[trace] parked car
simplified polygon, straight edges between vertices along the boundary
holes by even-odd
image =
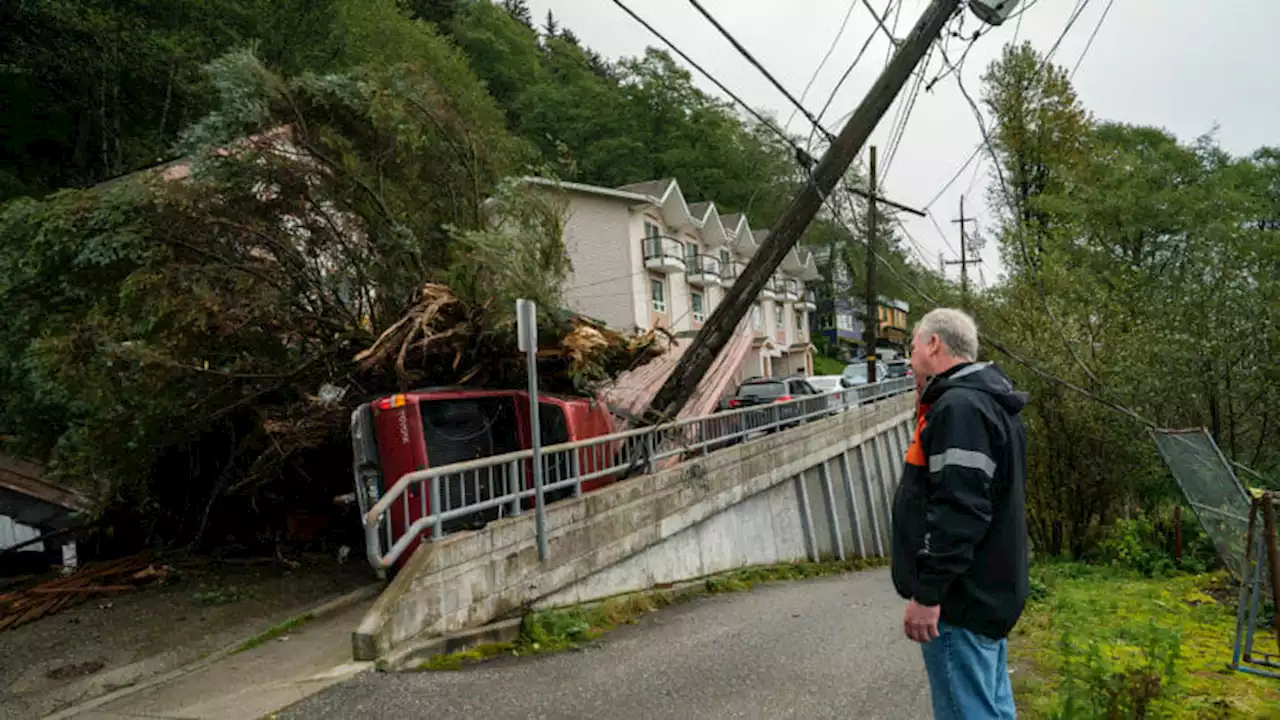
[[[891,360],[886,364],[887,370],[884,377],[887,379],[894,379],[912,376],[909,361],[905,359]]]
[[[842,376],[850,381],[853,386],[868,384],[867,364],[866,361],[854,361],[846,366],[842,374]],[[881,361],[877,361],[876,380],[878,382],[885,380],[888,376],[888,368],[887,364]]]
[[[754,378],[744,381],[727,403],[728,409],[749,408],[787,402],[800,397],[821,395],[819,391],[811,385],[806,378],[793,377],[789,378]],[[770,432],[795,426],[800,423],[806,409],[806,403],[792,403],[779,409],[777,413],[746,413],[744,420],[745,428],[749,430],[758,427],[770,426]]]
[[[842,375],[825,375],[823,376],[815,376],[808,378],[810,385],[823,394],[830,394],[828,404],[839,411],[843,411],[855,400],[854,393],[831,394],[853,387],[855,383]]]
[[[425,389],[382,397],[360,405],[352,414],[351,426],[356,494],[362,516],[407,473],[531,448],[530,397],[525,391],[450,387]],[[613,432],[612,417],[603,405],[589,398],[540,395],[539,418],[542,445],[546,446],[603,436]],[[443,478],[440,484],[439,511],[457,509],[532,486],[531,464],[527,462],[510,477],[511,472],[461,473]],[[403,495],[405,501],[392,503],[388,517],[392,538],[400,538],[416,520],[435,512],[426,482],[410,486]],[[578,451],[581,473],[606,469],[614,454],[588,448]],[[499,505],[477,515],[444,522],[446,532],[497,519],[504,509]],[[544,482],[555,483],[567,463],[548,462]],[[581,484],[586,493],[618,478],[610,474]],[[572,494],[572,486],[547,493],[548,503]],[[400,556],[399,565],[412,554],[412,546]],[[530,497],[521,505],[531,508],[533,501]]]

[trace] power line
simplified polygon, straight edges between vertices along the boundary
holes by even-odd
[[[826,101],[817,116],[819,120],[823,117],[833,102],[840,89],[861,60],[865,54],[877,34],[874,29],[866,39],[852,62],[841,76],[831,91]],[[888,0],[885,12],[887,13],[893,6],[894,0]],[[809,145],[812,145],[812,134],[811,132]]]
[[[1042,369],[1011,350],[1003,343],[989,333],[978,331],[981,340],[1040,377],[1059,384],[1079,394],[1128,417],[1148,427],[1157,428],[1156,424],[1129,408],[1102,397],[1071,382]],[[874,257],[904,286],[931,304],[940,305],[937,299],[906,278],[880,254],[873,252]],[[845,220],[833,211],[835,218],[853,235],[852,229]],[[823,199],[830,208],[829,196],[823,195]]]
[[[812,160],[807,150],[803,148],[792,138],[776,126],[774,122],[764,116],[721,82],[721,81],[704,68],[620,0],[611,0],[620,8],[689,64],[692,67],[708,79],[740,106],[778,136],[796,152],[796,160],[803,165],[805,159]]]
[[[1097,377],[1078,355],[1067,336],[1049,302],[1044,287],[1043,278],[1037,267],[1032,264],[1031,257],[1020,229],[1014,232],[1024,263],[1035,279],[1035,285],[1046,313],[1069,355],[1092,381],[1101,384]],[[970,106],[978,125],[984,144],[991,156],[1006,204],[1012,208],[1013,204],[1008,185],[981,112],[977,104],[964,86],[962,73],[957,72],[955,76],[959,88],[963,96]],[[1082,11],[1088,4],[1089,0],[1081,0],[1076,11],[1036,74],[1047,68],[1050,56],[1055,51]],[[941,51],[945,62],[950,63],[943,47]]]
[[[898,41],[894,34],[886,26],[885,21],[881,16],[877,14],[873,6],[871,5],[870,0],[862,0],[864,5],[876,21],[878,28],[885,34],[889,41],[891,47],[890,52],[897,46]],[[886,8],[885,14],[887,17],[888,11]]]
[[[821,125],[818,119],[811,113],[730,33],[710,12],[706,10],[698,0],[689,0],[690,4],[711,23],[724,38],[752,65],[809,120],[815,129],[823,133],[829,142],[836,136]]]
[[[898,117],[892,127],[883,170],[881,176],[886,177],[901,145],[909,119],[917,101],[933,54],[933,47],[932,45],[917,73],[915,82],[904,102],[899,107]]]
[[[1107,4],[1077,61],[1068,78],[1069,81],[1073,79],[1081,64],[1091,48],[1094,41],[1114,4],[1115,0],[1108,0]]]
[[[1065,387],[1079,394],[1125,415],[1149,427],[1159,427],[1154,423],[1128,408],[1101,397],[1066,380],[1041,369],[1012,351],[997,339],[985,332],[980,332],[979,336],[986,343],[1035,374]],[[719,81],[689,59],[685,54],[628,8],[619,0],[612,1],[671,48],[741,105],[750,108]],[[882,256],[873,252],[874,257],[898,280],[908,289],[932,304],[939,304],[936,299],[907,279]],[[821,191],[810,176],[809,182],[818,193],[836,221],[856,240],[857,234],[840,213],[838,208],[832,203],[830,195]],[[766,125],[785,138],[785,134],[766,121]],[[809,170],[802,166],[803,172],[809,176]],[[798,145],[791,141],[791,145],[799,150]],[[753,109],[752,114],[761,117]]]
[[[898,31],[902,8],[905,3],[899,2],[894,8],[894,18],[893,23],[892,36],[895,37]],[[891,43],[889,47],[886,51],[885,64],[887,65],[897,44]],[[885,14],[887,18],[888,8]]]
[[[954,245],[953,246],[936,219],[933,213],[927,210],[926,215],[943,241],[952,252],[958,256],[959,254]]]
[[[984,147],[983,143],[979,142],[970,155],[955,173],[931,199],[923,206],[926,211],[955,183],[969,166],[979,155]]]
[[[799,101],[803,102],[825,66],[829,60],[843,35],[850,19],[858,6],[858,0],[850,0],[848,8],[836,34],[829,46],[825,54],[812,75],[801,94]],[[786,131],[799,109],[794,108],[782,128]]]
[[[927,211],[956,182],[966,169],[979,155],[987,144],[984,137],[984,142],[980,142],[959,169],[923,207]],[[1088,0],[1077,0],[1077,4],[1072,13],[1066,26],[1046,55],[1040,67],[1036,70],[1037,75],[1045,69],[1061,43],[1083,10],[1082,4],[1087,5]],[[1018,26],[1015,32],[1015,39],[1020,28],[1022,16],[1040,1],[1032,0],[1009,18],[1017,18]],[[945,60],[945,47],[942,54]],[[998,171],[998,160],[996,161]]]

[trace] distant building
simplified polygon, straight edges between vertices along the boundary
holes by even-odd
[[[815,291],[815,311],[810,321],[817,334],[825,339],[832,352],[842,358],[865,356],[863,318],[865,314],[865,301],[862,286],[856,285],[843,262],[830,262],[824,249],[814,249],[815,265],[823,276],[821,280],[810,284]],[[907,354],[910,343],[909,304],[902,300],[879,296],[877,310],[878,333],[878,347],[894,350],[899,356]]]
[[[564,242],[573,267],[564,295],[569,309],[600,320],[618,329],[667,328],[678,337],[693,337],[713,312],[768,233],[764,230],[753,230],[743,214],[721,214],[713,201],[688,203],[675,179],[663,179],[612,188],[526,177],[527,182],[562,191],[568,201]],[[753,376],[781,376],[813,372],[813,347],[810,336],[810,313],[817,309],[815,294],[806,285],[821,279],[811,254],[801,247],[791,250],[752,306],[749,331],[754,338],[737,371],[738,379]]]

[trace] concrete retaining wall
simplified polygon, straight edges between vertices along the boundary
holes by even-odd
[[[549,559],[538,562],[532,513],[500,520],[479,531],[455,534],[435,543],[423,543],[389,585],[352,637],[357,660],[375,660],[404,643],[476,627],[530,608],[577,603],[750,565],[809,558],[886,554],[888,550],[888,509],[913,411],[913,396],[908,394],[769,437],[729,448],[657,473],[627,480],[574,500],[563,501],[547,508]]]

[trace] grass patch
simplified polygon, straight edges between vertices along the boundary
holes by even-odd
[[[707,578],[701,583],[679,592],[663,589],[625,595],[586,605],[535,612],[525,616],[519,636],[515,642],[486,644],[471,649],[434,657],[417,668],[426,671],[454,671],[504,655],[521,656],[572,650],[592,641],[617,627],[637,623],[641,617],[678,601],[702,595],[746,591],[761,583],[808,579],[845,573],[887,565],[887,560],[878,558],[843,561],[790,563],[741,569]]]
[[[294,631],[314,619],[314,615],[310,613],[305,613],[280,623],[257,635],[247,640],[238,647],[233,654],[244,652],[260,646],[272,640]]]
[[[419,670],[430,671],[451,671],[460,670],[464,665],[478,663],[491,658],[510,653],[515,650],[516,644],[509,642],[502,643],[490,643],[482,644],[470,649],[434,657],[419,666]]]
[[[815,353],[813,360],[814,366],[814,375],[820,376],[825,375],[841,375],[847,363],[836,359]]]
[[[1235,621],[1234,597],[1225,572],[1157,578],[1078,564],[1041,565],[1034,569],[1032,601],[1010,639],[1010,665],[1015,668],[1014,686],[1021,715],[1028,718],[1225,718],[1280,718],[1280,683],[1229,670]]]

